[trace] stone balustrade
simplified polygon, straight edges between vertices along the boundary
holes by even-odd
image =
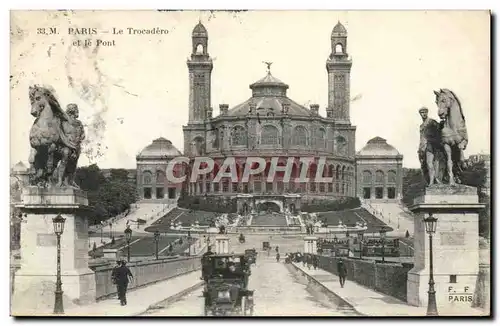
[[[133,281],[129,285],[129,289],[140,287],[181,275],[190,272],[197,270],[201,268],[201,261],[199,257],[188,258],[168,259],[163,259],[151,261],[146,261],[132,262],[127,265],[130,269],[134,277]],[[111,276],[114,264],[108,264],[104,266],[97,266],[94,268],[95,272],[96,286],[96,296],[97,300],[102,299],[117,292],[116,286],[112,281]]]

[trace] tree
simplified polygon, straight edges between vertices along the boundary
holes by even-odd
[[[115,216],[129,209],[131,204],[137,201],[137,195],[135,186],[128,181],[128,171],[124,169],[111,169],[110,178],[106,179],[98,166],[94,164],[90,166],[78,168],[76,174],[75,181],[81,188],[87,192],[89,203],[93,208],[93,222],[97,224],[110,217]]]

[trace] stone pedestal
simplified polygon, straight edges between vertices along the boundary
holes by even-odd
[[[54,292],[56,279],[57,257],[56,236],[54,232],[52,219],[59,214],[66,219],[63,233],[61,237],[61,271],[62,287],[65,306],[95,302],[96,296],[95,274],[88,266],[88,201],[84,191],[70,188],[49,188],[27,187],[23,192],[21,204],[17,205],[23,213],[27,214],[27,222],[22,224],[21,231],[21,266],[15,275],[15,291],[12,302],[13,313],[22,314],[26,312],[40,314],[51,313],[54,305]]]
[[[433,236],[433,268],[437,306],[456,309],[460,307],[471,306],[479,269],[479,252],[478,211],[485,206],[478,203],[477,188],[461,185],[452,186],[446,185],[437,185],[426,188],[425,193],[415,199],[414,205],[409,208],[415,214],[414,227],[414,268],[408,272],[407,289],[407,300],[409,304],[416,306],[427,306],[428,299],[429,265],[429,237],[425,229],[423,218],[432,213],[437,220],[436,232]]]
[[[218,235],[215,240],[215,253],[218,254],[228,254],[230,253],[229,248],[229,237],[222,235]]]
[[[304,253],[309,254],[317,254],[317,237],[309,236],[305,237],[304,238]]]

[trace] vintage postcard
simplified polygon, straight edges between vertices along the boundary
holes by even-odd
[[[10,246],[11,316],[330,316],[334,317],[431,316],[490,316],[490,214],[490,108],[491,13],[487,11],[335,11],[35,10],[15,10],[10,12],[10,191]]]

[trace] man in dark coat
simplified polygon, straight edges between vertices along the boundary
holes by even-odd
[[[127,289],[129,283],[129,279],[133,279],[133,276],[130,270],[126,265],[126,261],[122,261],[120,267],[117,268],[115,272],[116,283],[118,288],[118,295],[122,306],[126,305],[127,303],[126,295]]]
[[[111,277],[112,279],[112,283],[116,285],[117,289],[117,293],[119,291],[118,288],[116,276],[116,271],[121,265],[121,261],[117,259],[116,264],[113,268]]]
[[[343,289],[345,282],[347,273],[347,269],[345,264],[343,260],[342,259],[338,259],[340,260],[337,263],[337,269],[339,277],[340,284]]]

